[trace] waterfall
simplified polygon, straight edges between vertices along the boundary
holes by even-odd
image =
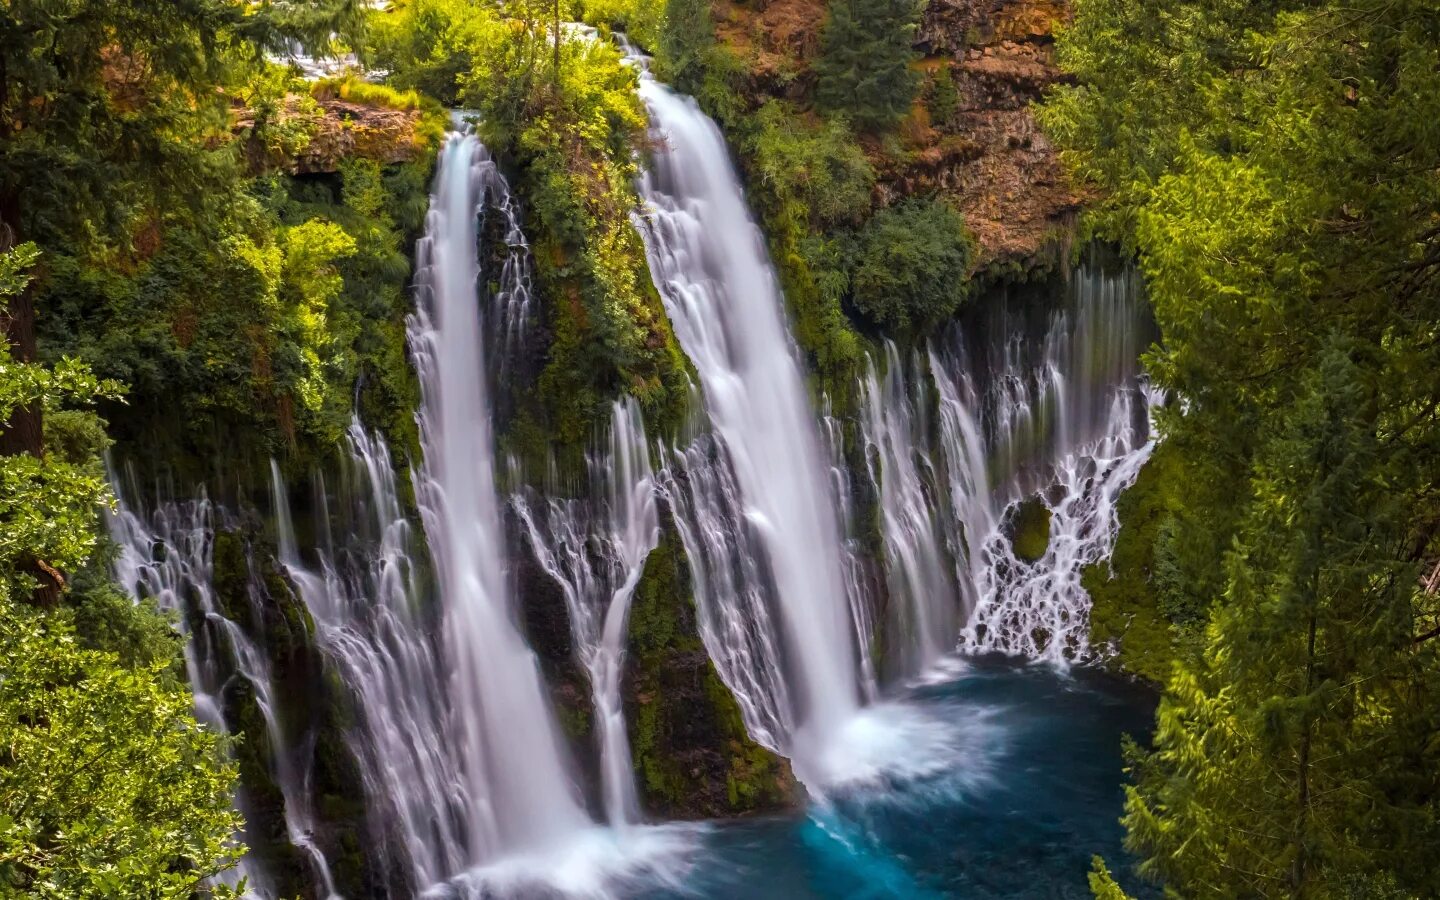
[[[279,719],[268,655],[240,624],[227,617],[218,602],[213,581],[214,508],[205,497],[186,503],[160,501],[148,521],[130,506],[113,471],[109,476],[117,497],[116,509],[106,512],[107,529],[120,550],[113,567],[116,581],[137,599],[150,598],[162,609],[175,613],[184,637],[184,652],[188,679],[195,698],[197,718],[221,733],[229,733],[221,697],[229,671],[248,683],[263,721],[271,754],[269,768],[282,797],[284,822],[289,842],[304,854],[323,898],[337,898],[328,862],[312,836],[315,821],[310,795],[306,749],[293,743]],[[222,876],[225,883],[233,887],[244,877],[250,897],[275,896],[263,869],[248,854],[237,869]],[[252,621],[260,619],[258,605],[264,593],[252,568],[247,598]],[[242,814],[247,810],[243,796],[237,798]]]
[[[649,554],[659,542],[660,531],[655,488],[639,406],[631,397],[614,405],[607,448],[587,457],[593,495],[590,500],[554,498],[544,503],[521,492],[512,500],[539,564],[563,589],[578,655],[590,681],[600,741],[602,791],[606,816],[611,825],[624,826],[638,821],[640,813],[622,704],[621,689],[629,607]]]
[[[658,138],[652,168],[640,177],[638,189],[647,206],[640,227],[652,274],[680,343],[697,370],[717,444],[680,463],[688,468],[689,509],[681,502],[676,513],[695,513],[683,531],[700,602],[732,608],[706,611],[708,645],[724,678],[749,709],[746,716],[755,738],[803,760],[804,746],[821,743],[860,708],[860,681],[847,587],[847,564],[835,499],[825,477],[829,467],[787,323],[780,289],[718,127],[688,98],[675,93],[644,74],[639,88]],[[764,567],[761,573],[748,572],[742,558],[738,574],[726,541],[739,543],[740,555]],[[743,648],[716,647],[733,627]],[[717,492],[700,501],[696,483],[707,478]],[[737,663],[762,666],[769,671],[739,673]],[[776,622],[784,639],[777,641],[768,632]],[[774,605],[773,615],[759,615],[766,603]],[[697,479],[699,464],[714,468]]]
[[[417,308],[410,321],[410,341],[422,388],[420,423],[424,462],[417,479],[417,491],[444,608],[447,687],[461,769],[470,861],[483,863],[501,855],[530,852],[563,842],[590,824],[571,779],[537,660],[518,628],[511,587],[507,579],[502,513],[496,488],[490,397],[480,303],[479,224],[488,199],[503,201],[509,192],[488,154],[473,134],[452,134],[442,152],[424,238],[418,243]]]
[[[959,586],[951,560],[955,552],[944,532],[944,500],[943,473],[933,464],[928,447],[928,398],[923,378],[914,378],[911,391],[895,344],[885,341],[886,367],[882,378],[872,360],[862,383],[863,406],[861,424],[868,474],[878,489],[889,599],[896,616],[897,648],[903,672],[918,672],[954,649],[961,609]]]
[[[685,448],[670,450],[665,467],[657,474],[661,493],[672,510],[691,573],[700,635],[719,675],[736,699],[748,733],[756,742],[776,752],[785,753],[786,739],[794,731],[793,710],[780,649],[781,632],[774,622],[774,597],[767,577],[766,550],[752,522],[745,517],[743,501],[725,446],[707,431],[695,437]]]
[[[962,645],[972,650],[1014,653],[1061,664],[1088,656],[1088,597],[1080,582],[1083,567],[1108,557],[1119,527],[1116,508],[1120,494],[1133,483],[1153,447],[1147,410],[1157,398],[1142,377],[1138,355],[1153,333],[1134,272],[1114,275],[1086,266],[1073,275],[1065,304],[1050,316],[1042,342],[1027,342],[1042,349],[1039,359],[1026,355],[1023,330],[1011,325],[1004,341],[991,340],[982,351],[953,340],[950,352],[935,355],[941,372],[958,375],[938,378],[943,413],[956,423],[947,433],[982,430],[989,459],[989,496],[956,497],[973,504],[966,517],[991,524],[969,563],[976,605],[962,636]],[[1018,560],[1002,527],[1008,506],[1036,491],[1050,512],[1050,540],[1042,558],[1032,563]],[[990,370],[989,390],[977,390],[976,362]],[[962,442],[945,447],[958,460],[975,451]],[[963,423],[978,416],[981,425]]]
[[[330,537],[320,540],[312,565],[303,561],[297,548],[286,493],[277,467],[271,472],[281,561],[316,623],[316,643],[352,695],[360,713],[349,742],[361,769],[370,820],[380,825],[371,836],[369,852],[383,859],[381,868],[388,871],[392,844],[396,845],[411,885],[426,886],[446,877],[470,862],[463,834],[464,793],[444,698],[445,673],[424,593],[413,526],[401,509],[393,463],[387,446],[355,420],[348,431],[342,497],[349,504],[336,512],[349,541],[337,548]],[[329,534],[329,501],[321,489],[320,531]]]
[[[914,675],[957,643],[970,650],[1008,652],[1059,663],[1085,657],[1089,600],[1080,583],[1082,569],[1109,554],[1117,528],[1116,503],[1150,453],[1146,411],[1151,399],[1140,374],[1139,351],[1151,332],[1134,274],[1112,275],[1084,266],[1074,273],[1060,303],[1039,324],[1021,303],[999,302],[977,321],[966,320],[907,363],[887,341],[883,377],[873,361],[862,384],[862,427],[870,476],[879,498],[895,644],[907,657],[903,672]],[[1030,563],[1016,557],[1008,528],[1018,502],[1037,495],[1050,512],[1050,540],[1043,558]]]

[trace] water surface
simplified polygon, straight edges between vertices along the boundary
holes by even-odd
[[[885,900],[889,898],[1089,898],[1086,876],[1093,854],[1105,856],[1113,869],[1128,868],[1119,821],[1123,803],[1121,736],[1148,737],[1155,701],[1151,690],[1085,667],[1059,673],[1055,668],[985,658],[965,661],[947,681],[914,686],[895,699],[944,724],[954,756],[939,771],[900,783],[882,777],[811,806],[803,815],[715,824],[706,835],[682,887],[641,892],[647,900],[687,897],[807,900]],[[1137,886],[1122,874],[1127,887]]]

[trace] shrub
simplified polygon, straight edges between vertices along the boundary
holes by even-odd
[[[878,212],[858,235],[857,262],[852,278],[852,301],[857,310],[875,324],[887,330],[912,335],[925,333],[954,314],[968,293],[968,276],[974,248],[959,214],[942,201],[912,199]]]

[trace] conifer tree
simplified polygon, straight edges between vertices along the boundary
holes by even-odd
[[[1203,624],[1178,645],[1151,750],[1135,748],[1126,824],[1143,869],[1180,897],[1383,897],[1440,895],[1440,750],[1435,724],[1440,718],[1440,600],[1422,582],[1440,556],[1440,344],[1434,337],[1440,306],[1440,9],[1427,0],[1300,3],[1090,0],[1062,41],[1060,55],[1078,81],[1057,91],[1042,116],[1080,174],[1105,189],[1092,225],[1136,251],[1164,338],[1148,357],[1151,377],[1182,400],[1160,412],[1160,431],[1175,466],[1165,487],[1175,510],[1156,542],[1158,607],[1196,613]]]
[[[846,114],[859,128],[880,132],[893,126],[909,112],[920,83],[920,75],[910,67],[916,55],[912,46],[922,7],[914,0],[832,0],[822,36],[821,54],[814,64],[817,75],[816,101],[823,110]]]

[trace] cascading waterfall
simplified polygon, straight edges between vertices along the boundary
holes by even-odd
[[[1045,320],[1039,342],[1026,326],[1024,310],[1002,304],[972,333],[957,326],[929,352],[907,362],[888,344],[883,378],[872,367],[864,383],[862,428],[881,507],[891,601],[903,616],[900,639],[926,663],[957,640],[969,650],[1016,653],[1060,663],[1085,655],[1088,598],[1079,582],[1083,567],[1108,555],[1117,527],[1114,504],[1148,457],[1147,392],[1140,374],[1138,352],[1150,333],[1135,278],[1083,267],[1074,274],[1065,301]],[[1018,502],[1037,493],[1050,511],[1050,540],[1043,558],[1032,563],[1016,558],[1006,517]],[[943,615],[946,623],[938,632],[925,628]],[[927,421],[933,406],[937,422]]]
[[[693,515],[683,532],[696,583],[719,580],[696,590],[700,603],[731,605],[735,610],[705,610],[707,640],[723,677],[745,706],[754,737],[803,761],[808,747],[825,742],[860,708],[860,679],[846,583],[847,563],[835,501],[824,475],[829,468],[786,321],[780,289],[718,128],[693,102],[643,74],[639,88],[662,146],[638,186],[647,208],[640,227],[653,277],[681,345],[696,367],[718,445],[687,459],[690,504],[677,503],[677,513]],[[752,578],[743,559],[737,585],[734,556],[713,545],[716,528],[737,532],[729,537],[744,544],[740,555],[763,566],[763,579]],[[700,510],[695,488],[701,463],[714,469],[707,474],[717,490]],[[737,626],[746,647],[738,652],[713,642],[726,639],[724,626]],[[777,619],[783,636],[783,662],[772,637],[760,632]],[[764,666],[772,671],[740,674],[734,663]],[[757,614],[767,600],[775,606],[773,617]],[[762,583],[768,588],[764,602],[754,594]]]
[[[624,826],[638,821],[640,813],[621,696],[626,630],[631,599],[642,575],[646,558],[659,542],[660,530],[655,486],[639,406],[632,398],[614,404],[607,449],[590,454],[587,461],[593,490],[590,500],[554,498],[546,502],[518,493],[512,501],[540,566],[560,585],[565,596],[578,655],[590,681],[600,741],[601,779],[605,813],[610,825]]]
[[[701,637],[720,676],[737,701],[748,733],[757,743],[782,754],[794,726],[794,714],[782,659],[781,632],[774,621],[773,591],[768,580],[764,544],[753,523],[744,515],[744,504],[725,445],[708,432],[702,432],[684,447],[671,450],[657,478],[662,495],[672,510],[691,573]]]
[[[371,820],[382,825],[371,837],[370,852],[382,858],[385,871],[394,844],[412,886],[429,886],[470,863],[463,830],[464,792],[444,699],[445,669],[433,637],[433,617],[425,605],[413,523],[402,513],[393,463],[387,446],[354,420],[347,435],[348,457],[341,497],[349,506],[337,512],[349,540],[338,548],[328,536],[319,542],[312,565],[302,561],[291,523],[286,494],[278,469],[273,470],[274,499],[281,561],[316,623],[318,646],[353,695],[361,715],[349,742],[360,766]],[[320,532],[329,536],[329,503],[322,490]]]
[[[943,474],[935,468],[928,449],[929,413],[924,379],[914,378],[913,399],[905,381],[901,360],[893,342],[885,342],[886,368],[882,378],[872,360],[863,382],[862,432],[869,477],[878,488],[890,604],[897,614],[897,648],[904,671],[916,673],[953,650],[962,610],[953,559],[954,551],[943,531]]]
[[[462,770],[464,815],[470,861],[480,864],[502,855],[531,852],[565,842],[592,823],[581,804],[564,756],[537,660],[517,628],[512,591],[506,577],[504,534],[495,478],[491,409],[480,306],[479,227],[487,197],[502,201],[510,193],[488,153],[471,133],[456,133],[448,139],[441,155],[425,236],[418,245],[418,304],[410,323],[410,340],[422,388],[421,437],[425,460],[416,484],[444,610],[448,690]]]
[[[879,696],[879,684],[871,645],[874,634],[874,618],[869,587],[866,580],[865,552],[861,544],[860,527],[852,501],[854,487],[850,467],[845,458],[844,423],[832,414],[830,398],[823,395],[821,420],[825,445],[828,452],[829,472],[832,490],[837,502],[837,511],[846,543],[846,586],[859,654],[862,690],[866,701],[874,701]]]
[[[107,527],[120,552],[114,564],[115,580],[136,598],[151,598],[160,608],[175,612],[185,634],[185,661],[199,720],[228,734],[221,697],[228,669],[249,684],[262,719],[271,753],[270,769],[283,798],[284,823],[290,843],[304,853],[323,898],[338,898],[327,860],[313,839],[314,821],[306,766],[297,761],[309,757],[289,739],[279,720],[268,656],[241,625],[226,616],[217,601],[213,581],[213,543],[216,511],[205,497],[185,503],[160,501],[148,521],[131,507],[112,472],[110,482],[116,486],[117,508],[106,513]],[[244,877],[251,897],[272,897],[273,891],[263,870],[248,855],[236,870],[225,875],[225,882],[233,887]],[[258,621],[258,588],[253,570],[248,598],[252,618]],[[243,796],[238,799],[242,813],[246,810]]]

